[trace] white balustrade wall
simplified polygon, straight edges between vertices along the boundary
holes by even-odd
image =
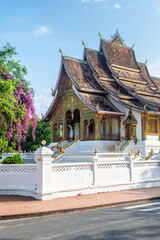
[[[36,173],[37,167],[36,169],[36,164],[19,164],[9,165],[11,164],[6,165],[0,164],[0,194],[3,195],[9,194],[10,195],[20,195],[31,196],[35,197],[35,190],[36,184],[35,186],[36,180]]]
[[[115,159],[110,156],[110,154],[95,154],[93,162],[69,163],[52,163],[53,159],[51,157],[52,151],[46,147],[42,147],[36,151],[36,164],[12,165],[0,165],[0,195],[8,194],[32,196],[37,199],[50,199],[59,197],[74,196],[82,194],[86,194],[111,191],[128,189],[160,186],[160,160],[143,160],[135,161],[133,155],[129,156],[119,154],[120,160]],[[109,155],[111,160],[109,162]],[[126,158],[124,161],[123,157]]]

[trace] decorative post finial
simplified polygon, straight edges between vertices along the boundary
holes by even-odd
[[[103,39],[103,38],[100,32],[99,31],[99,35],[101,39],[102,41]]]
[[[135,43],[134,43],[131,48],[133,50],[135,46]]]
[[[148,60],[146,60],[144,64],[145,65],[147,65]]]
[[[83,46],[84,44],[84,48],[87,48],[83,40],[82,41]]]
[[[64,57],[64,55],[60,47],[59,49],[60,54],[61,52],[62,57]]]
[[[99,102],[96,106],[97,112],[99,108]]]
[[[45,146],[46,142],[44,139],[41,143],[44,147]]]

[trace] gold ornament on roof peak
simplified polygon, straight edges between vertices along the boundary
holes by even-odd
[[[133,50],[135,46],[135,43],[134,43],[131,48]]]
[[[103,38],[100,32],[99,31],[99,35],[101,39],[102,41],[103,39]]]
[[[99,108],[99,102],[96,106],[97,112]]]
[[[146,111],[147,104],[145,105],[144,106],[144,110]]]
[[[59,49],[60,54],[61,52],[62,57],[64,57],[64,55],[60,47]]]
[[[146,60],[144,64],[145,65],[147,65],[148,60]]]
[[[82,41],[83,46],[84,44],[84,48],[87,48],[83,40]]]

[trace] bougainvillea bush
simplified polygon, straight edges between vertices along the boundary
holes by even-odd
[[[27,132],[29,125],[30,119],[32,119],[33,123],[32,137],[35,139],[35,134],[37,123],[37,117],[35,111],[33,97],[33,91],[30,87],[29,83],[25,79],[25,75],[28,73],[25,67],[21,65],[19,61],[15,61],[13,58],[17,53],[14,48],[8,44],[0,49],[0,131],[0,142],[2,142],[1,151],[3,151],[3,141],[6,147],[6,140],[8,143],[8,149],[16,149],[21,150],[21,142],[25,141]]]

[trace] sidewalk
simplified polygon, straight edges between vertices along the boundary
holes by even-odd
[[[50,200],[42,201],[36,200],[30,197],[16,196],[0,196],[0,220],[9,219],[28,217],[40,216],[52,214],[57,214],[76,211],[81,211],[105,207],[109,207],[118,205],[138,202],[152,200],[160,198],[160,187],[155,187],[157,188],[152,188],[133,190],[118,191],[116,192],[104,193],[88,195],[79,196],[73,197],[61,198]]]

